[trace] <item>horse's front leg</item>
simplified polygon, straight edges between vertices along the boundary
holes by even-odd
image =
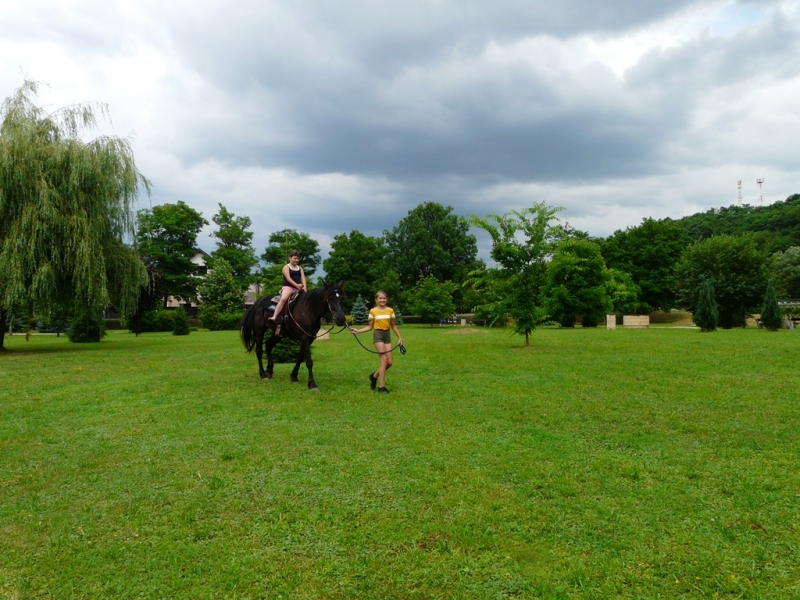
[[[301,340],[300,345],[301,346],[296,359],[293,369],[291,373],[291,383],[299,383],[298,374],[299,376],[299,368],[305,357],[305,342]]]
[[[313,361],[311,353],[311,344],[313,341],[311,339],[305,347],[305,360],[308,371],[309,376],[308,383],[308,388],[313,391],[317,391],[318,389],[313,376]]]
[[[274,367],[274,360],[272,355],[272,351],[275,345],[279,342],[279,338],[273,334],[267,341],[265,345],[266,350],[268,359],[267,369],[262,379],[271,379],[273,375]]]
[[[304,359],[309,372],[308,389],[316,392],[318,389],[313,377],[313,364],[310,347],[312,341],[304,338],[301,342],[301,349],[292,373],[292,383],[299,383],[298,376],[300,366]]]

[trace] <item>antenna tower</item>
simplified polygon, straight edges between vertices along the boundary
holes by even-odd
[[[759,191],[758,201],[759,199],[759,205],[763,205],[763,200],[762,185],[765,181],[765,179],[763,178],[757,178],[756,181]]]
[[[743,202],[742,197],[742,180],[737,180],[738,194],[737,200],[738,206],[742,206]]]

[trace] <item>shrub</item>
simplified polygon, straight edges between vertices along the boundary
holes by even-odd
[[[581,324],[583,328],[594,328],[598,327],[599,322],[601,318],[596,314],[590,314],[582,316]]]
[[[181,306],[176,309],[173,313],[173,327],[172,331],[173,335],[189,335],[190,331],[188,320],[188,316],[184,308]]]
[[[295,340],[287,338],[282,338],[275,346],[272,351],[273,360],[277,363],[293,363],[295,362],[300,351],[300,343]],[[265,342],[271,338],[272,334],[271,332],[267,332],[264,339]]]
[[[66,334],[71,343],[96,343],[106,336],[106,332],[104,320],[100,314],[94,311],[89,310],[76,316],[66,333]]]
[[[138,323],[140,329],[136,331],[133,322],[128,322],[127,325],[130,331],[135,333],[154,332],[165,332],[173,330],[173,311],[169,311],[164,309],[143,312]]]
[[[562,314],[558,316],[557,321],[561,327],[566,328],[574,328],[576,320],[576,316],[572,314]]]
[[[242,314],[237,312],[238,313],[221,313],[218,322],[218,330],[228,330],[239,331],[241,324]]]
[[[213,331],[226,330],[239,330],[242,316],[240,312],[220,312],[216,306],[208,305],[201,305],[198,315],[201,325],[205,328]]]

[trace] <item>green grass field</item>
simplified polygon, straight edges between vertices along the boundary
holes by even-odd
[[[6,337],[7,352],[0,354],[0,598],[800,598],[800,332],[736,329],[708,334],[669,326],[644,330],[536,330],[529,349],[507,331],[404,326],[408,355],[397,355],[387,378],[388,396],[369,391],[368,375],[377,362],[346,333],[314,344],[315,374],[320,392],[307,391],[303,366],[300,385],[289,384],[290,365],[278,365],[273,381],[260,381],[254,356],[245,354],[236,332],[195,332],[190,335],[111,333],[101,344],[75,345],[52,336]]]

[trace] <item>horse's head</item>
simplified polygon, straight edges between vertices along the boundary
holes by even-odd
[[[343,281],[331,284],[324,284],[325,293],[328,306],[335,325],[343,327],[346,325],[346,319],[344,311],[344,300]]]

